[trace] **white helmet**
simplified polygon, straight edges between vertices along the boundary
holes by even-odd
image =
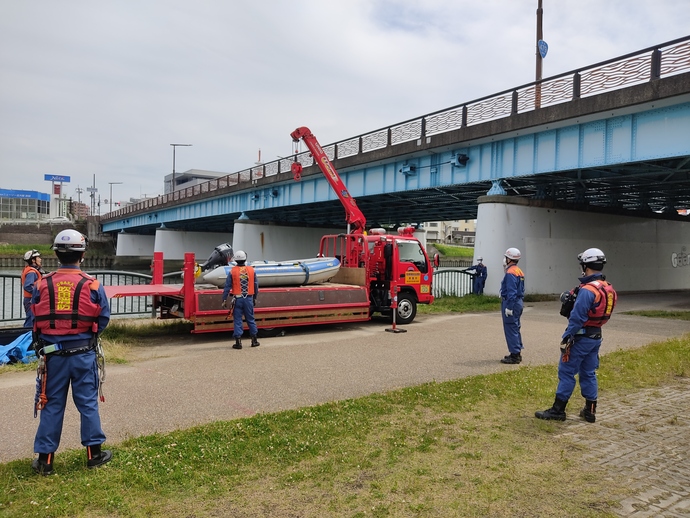
[[[73,229],[67,229],[60,232],[56,235],[52,249],[58,252],[82,252],[86,251],[88,241],[84,235]]]
[[[521,256],[521,252],[517,248],[511,247],[506,250],[505,254],[504,254],[506,258],[516,262],[520,260]]]
[[[480,264],[483,260],[483,257],[479,256],[477,259],[477,260]]]
[[[597,248],[589,248],[577,256],[581,266],[585,266],[590,268],[590,269],[599,271],[603,269],[603,267],[606,262],[606,258],[602,250]]]
[[[238,251],[234,253],[233,259],[236,261],[246,261],[247,257],[246,253],[244,251],[240,250],[238,250]]]
[[[41,255],[39,251],[35,249],[34,249],[27,251],[24,255],[24,260],[29,263],[35,258],[40,257],[41,257]]]

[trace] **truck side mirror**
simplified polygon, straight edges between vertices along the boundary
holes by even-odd
[[[439,253],[435,253],[433,257],[433,264],[435,268],[438,268],[440,265],[440,257]]]

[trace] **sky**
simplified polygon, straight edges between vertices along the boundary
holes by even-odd
[[[50,192],[45,174],[70,176],[64,195],[78,199],[77,189],[91,187],[94,182],[103,203],[112,193],[113,202],[162,194],[165,175],[172,173],[173,143],[193,144],[175,149],[175,172],[196,169],[232,173],[251,167],[260,157],[265,163],[290,154],[294,149],[289,134],[300,125],[310,127],[322,146],[534,81],[537,0],[101,0],[0,0],[0,188]],[[543,64],[543,78],[606,60],[690,34],[690,0],[543,0],[543,35],[550,48]]]

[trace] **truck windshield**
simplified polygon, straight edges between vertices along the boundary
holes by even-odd
[[[400,262],[411,262],[423,273],[428,273],[428,266],[424,252],[419,242],[415,241],[397,241],[398,253]]]

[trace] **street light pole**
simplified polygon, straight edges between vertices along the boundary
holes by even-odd
[[[108,182],[110,186],[110,196],[109,201],[110,203],[109,212],[112,212],[112,186],[117,184],[121,184],[124,182]]]
[[[174,193],[175,187],[176,186],[175,181],[175,155],[176,147],[181,146],[185,147],[189,147],[193,145],[191,144],[170,144],[173,148],[173,163],[171,189],[171,193]]]

